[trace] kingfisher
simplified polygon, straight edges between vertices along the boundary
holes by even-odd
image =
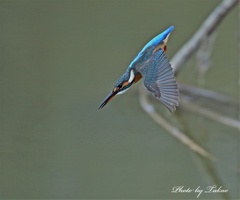
[[[121,94],[127,91],[132,85],[136,83],[143,77],[143,83],[147,90],[148,90],[164,105],[171,113],[175,110],[178,105],[179,99],[179,95],[178,86],[176,80],[174,76],[173,70],[165,54],[167,48],[166,44],[168,40],[170,34],[174,27],[172,26],[148,42],[130,64],[125,73],[118,79],[109,95],[103,101],[98,109],[102,109],[115,95]]]

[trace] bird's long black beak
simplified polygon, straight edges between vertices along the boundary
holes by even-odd
[[[97,109],[102,109],[114,96],[119,92],[117,91],[113,92],[115,91],[111,91],[109,94],[104,100],[101,104],[99,108]]]

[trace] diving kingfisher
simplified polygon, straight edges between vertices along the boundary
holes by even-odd
[[[174,76],[173,70],[164,52],[167,50],[166,44],[168,40],[170,34],[174,27],[172,26],[148,42],[130,64],[128,68],[124,74],[118,79],[109,95],[106,97],[100,106],[99,109],[103,108],[116,94],[121,94],[125,92],[134,84],[143,78],[143,83],[146,88],[154,95],[155,95],[158,100],[164,104],[171,113],[175,110],[178,105],[179,97],[178,85]]]

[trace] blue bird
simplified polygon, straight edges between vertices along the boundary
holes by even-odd
[[[179,95],[178,86],[174,76],[173,70],[164,52],[167,50],[166,44],[168,40],[170,34],[174,27],[172,26],[148,42],[130,64],[128,68],[124,74],[118,79],[109,95],[106,97],[100,106],[99,109],[103,108],[116,94],[121,94],[125,92],[134,84],[143,78],[143,83],[146,88],[154,95],[155,95],[158,100],[164,104],[171,113],[175,110],[177,105],[178,107]]]

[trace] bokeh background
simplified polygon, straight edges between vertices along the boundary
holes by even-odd
[[[125,94],[117,96],[103,109],[98,111],[99,105],[112,88],[115,82],[125,71],[132,60],[146,43],[171,25],[175,26],[168,43],[167,55],[169,60],[195,32],[204,20],[221,1],[217,0],[157,0],[143,1],[139,0],[111,1],[72,0],[68,1],[44,0],[35,1],[19,0],[0,0],[0,6],[1,50],[0,48],[1,85],[0,194],[1,199],[33,198],[44,199],[70,198],[172,199],[196,199],[197,193],[170,193],[174,186],[196,189],[199,185],[203,190],[210,185],[217,185],[229,190],[228,193],[201,194],[200,199],[239,199],[239,174],[238,157],[239,130],[205,118],[182,109],[180,104],[178,111],[171,115],[164,106],[156,102],[156,106],[166,118],[201,146],[218,158],[218,162],[211,162],[194,153],[159,126],[139,106],[138,88],[141,81]],[[223,93],[237,98],[239,93],[238,79],[239,75],[238,34],[238,9],[236,6],[219,26],[212,54],[212,65],[206,76],[204,88]],[[183,68],[178,77],[178,81],[197,86],[197,72],[195,56],[193,56]],[[232,116],[238,118],[238,106],[231,112]]]

